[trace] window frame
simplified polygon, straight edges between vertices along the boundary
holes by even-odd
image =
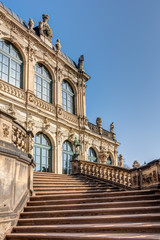
[[[7,73],[6,75],[1,68],[0,73],[0,78],[4,81],[18,88],[24,89],[23,88],[23,60],[22,56],[20,52],[15,45],[14,45],[9,41],[4,39],[0,39],[0,43],[1,41],[3,45],[5,44],[7,45],[8,43],[9,47],[9,52],[7,52],[2,48],[0,46],[0,53],[2,56],[2,60],[4,57],[8,58],[8,65],[4,64],[3,61],[3,59],[0,63],[3,68],[4,65],[8,67],[8,75]],[[14,70],[17,76],[18,71],[17,70],[17,64],[18,64],[20,69],[19,74],[20,76],[18,81],[17,78],[14,78],[11,76],[11,70]],[[12,49],[17,53],[18,57],[17,59],[13,54],[12,56],[12,54]],[[12,60],[15,64],[16,62],[16,69],[13,69],[12,67]],[[7,81],[3,79],[2,78],[2,74],[4,74],[7,76]],[[15,84],[11,83],[11,78],[13,78],[14,79],[15,83]],[[16,86],[16,81],[17,82],[19,83],[19,86]]]
[[[36,162],[36,155],[37,157],[36,152],[37,148],[41,149],[40,150],[40,156],[39,154],[40,159],[40,163],[39,161],[40,168],[39,172],[43,172],[42,169],[44,164],[43,164],[42,160],[43,156],[42,153],[44,149],[47,150],[48,150],[48,154],[49,154],[46,158],[47,161],[48,159],[48,169],[51,170],[47,172],[52,172],[52,145],[50,139],[46,135],[41,132],[40,132],[36,134],[35,137],[33,153],[34,159]],[[48,146],[43,144],[43,139],[41,138],[46,138],[44,139],[48,142]],[[36,141],[36,137],[40,137],[40,143],[37,143]],[[47,166],[47,163],[44,165]],[[35,170],[36,172],[36,168],[35,166]]]
[[[48,103],[51,103],[52,105],[52,85],[53,85],[52,81],[52,77],[50,71],[41,63],[37,62],[35,65],[35,72],[34,79],[35,89],[35,93],[36,97],[37,97],[44,101]],[[46,98],[47,96],[48,95],[44,94],[44,89],[45,82],[47,82],[49,87],[49,95],[49,99],[47,100],[44,99],[44,95]],[[37,84],[37,80],[36,77],[40,78],[41,80],[41,92],[37,91],[37,87],[36,86],[40,84]],[[36,70],[37,65],[40,65],[41,67],[42,73],[40,73],[37,71]],[[44,69],[47,72],[50,78],[45,77],[43,74]],[[41,96],[37,96],[39,95],[36,93],[40,93]],[[46,87],[45,89],[47,89],[48,90]]]
[[[75,111],[76,113],[75,108],[75,93],[71,85],[67,80],[63,80],[62,82],[62,106],[63,110],[71,114],[75,114],[74,115],[76,114]],[[66,99],[63,97],[64,93],[66,95]],[[69,102],[71,103],[72,108],[70,107],[69,106]],[[70,92],[67,88],[69,87],[71,90]],[[70,99],[71,97],[72,101],[69,101],[69,97]],[[66,88],[63,87],[64,83],[66,87]],[[65,103],[64,101],[65,99]]]
[[[91,146],[88,150],[88,160],[90,162],[97,162],[98,161],[96,152]],[[89,153],[94,153],[95,155],[96,156],[91,156]]]

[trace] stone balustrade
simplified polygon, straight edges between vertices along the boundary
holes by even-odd
[[[92,123],[88,122],[88,125],[89,129],[95,133],[96,133],[112,140],[115,140],[115,134],[108,131],[100,127],[99,127],[96,125]]]
[[[160,160],[155,160],[142,167],[131,169],[124,168],[122,167],[103,164],[86,161],[80,160],[73,160],[72,163],[72,174],[80,174],[90,176],[109,181],[110,182],[121,186],[130,189],[136,189],[155,188],[153,187],[159,188],[160,186]]]

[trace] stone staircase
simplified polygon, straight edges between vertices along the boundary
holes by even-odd
[[[160,240],[160,191],[156,190],[146,190],[126,191],[115,186],[95,179],[83,176],[75,176],[59,175],[51,173],[36,173],[34,175],[34,184],[35,196],[30,197],[30,200],[24,208],[24,212],[21,213],[17,225],[13,228],[12,233],[6,236],[7,239],[22,240],[54,239],[85,240],[96,240],[107,239],[114,240],[118,239],[129,240],[135,239]]]

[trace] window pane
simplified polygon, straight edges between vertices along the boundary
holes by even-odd
[[[6,65],[8,65],[9,61],[9,58],[4,55],[3,56],[3,63]]]

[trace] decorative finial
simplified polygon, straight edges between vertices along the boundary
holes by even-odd
[[[78,68],[79,72],[84,72],[83,66],[84,64],[84,55],[81,55],[78,61]]]
[[[113,133],[114,133],[114,123],[113,121],[110,125],[110,132]]]
[[[123,167],[123,155],[121,153],[118,158],[119,160],[118,165],[121,167]]]
[[[139,162],[136,160],[135,160],[132,166],[134,168],[139,168],[141,166]]]
[[[32,30],[34,26],[34,22],[35,23],[32,18],[29,18],[28,24],[29,28],[29,30]]]
[[[56,46],[57,52],[59,52],[61,48],[60,39],[57,39]]]

